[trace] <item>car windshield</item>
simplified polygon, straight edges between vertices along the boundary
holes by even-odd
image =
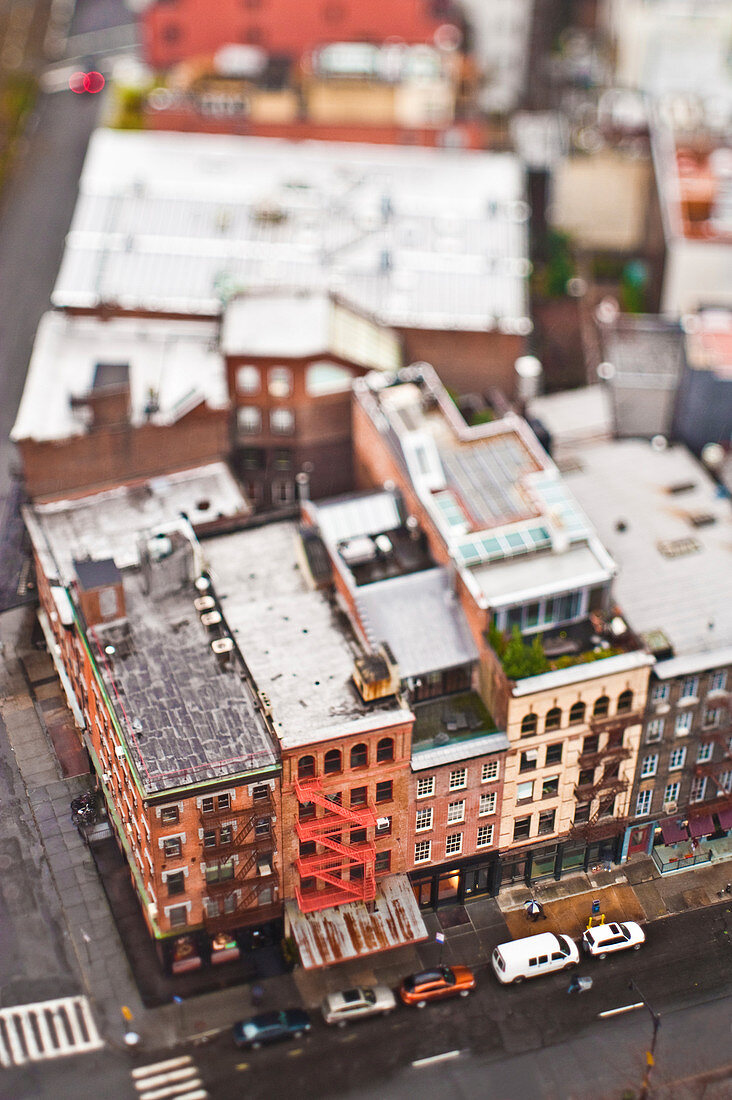
[[[366,989],[362,991],[363,995],[363,999],[366,1004],[372,1005],[376,1003],[376,995],[372,989]]]
[[[350,989],[352,990],[347,990],[342,993],[343,1002],[347,1005],[349,1005],[360,1002],[362,998],[361,991],[358,989]]]
[[[571,949],[566,937],[564,937],[559,939],[560,950],[562,955],[565,956],[569,955]]]

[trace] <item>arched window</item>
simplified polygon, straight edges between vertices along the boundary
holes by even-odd
[[[524,716],[521,725],[521,736],[525,737],[535,735],[537,728],[537,715],[533,712]]]
[[[609,699],[605,694],[596,700],[593,709],[593,717],[603,717],[607,715],[609,710]]]
[[[368,752],[367,745],[362,742],[352,747],[350,755],[350,764],[351,768],[361,768],[368,766]]]
[[[572,705],[569,715],[569,723],[572,724],[580,723],[584,721],[586,707],[584,702],[578,701]]]
[[[558,707],[552,707],[547,713],[545,720],[545,730],[548,731],[558,729],[561,724],[562,710]]]
[[[394,740],[391,738],[383,738],[378,742],[377,749],[377,762],[386,762],[394,760]]]
[[[312,777],[315,775],[315,757],[311,755],[307,755],[298,759],[298,778],[302,779]]]
[[[330,774],[339,773],[342,769],[342,758],[340,750],[334,749],[329,751],[325,754],[324,761],[324,770],[325,774]]]
[[[633,690],[627,689],[620,694],[618,698],[617,709],[617,713],[625,713],[632,710],[633,702]]]

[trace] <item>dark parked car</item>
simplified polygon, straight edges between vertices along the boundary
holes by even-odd
[[[248,1019],[239,1021],[233,1025],[233,1035],[235,1044],[241,1048],[258,1048],[265,1044],[291,1038],[300,1038],[311,1030],[311,1022],[307,1012],[300,1009],[288,1009],[258,1014]]]

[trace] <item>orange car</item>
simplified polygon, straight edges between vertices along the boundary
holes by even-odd
[[[405,977],[399,989],[400,997],[405,1004],[422,1008],[430,1001],[457,995],[465,997],[475,988],[475,977],[471,970],[462,966],[449,967],[445,966],[438,967]]]

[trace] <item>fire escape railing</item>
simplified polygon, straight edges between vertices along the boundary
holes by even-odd
[[[352,901],[369,901],[375,898],[375,846],[371,843],[343,843],[342,834],[344,828],[364,829],[376,825],[376,814],[371,806],[346,808],[325,793],[320,778],[295,781],[295,792],[300,805],[313,804],[326,811],[322,816],[302,819],[296,822],[296,833],[302,843],[316,843],[327,851],[300,857],[294,862],[301,879],[312,878],[325,889],[303,890],[299,883],[294,889],[301,912],[311,912]]]

